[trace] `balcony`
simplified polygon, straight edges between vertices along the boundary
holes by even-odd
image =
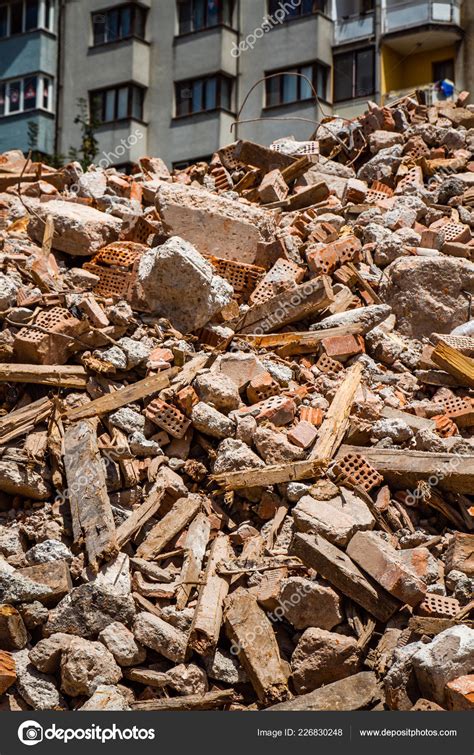
[[[357,14],[336,19],[335,30],[335,44],[338,45],[349,43],[363,39],[369,38],[375,34],[375,16],[373,12],[363,14]]]
[[[429,0],[405,2],[392,2],[388,1],[388,5],[383,13],[382,24],[382,32],[386,35],[401,31],[406,32],[414,27],[437,25],[452,27],[460,27],[460,2],[456,0]]]
[[[426,106],[431,106],[439,102],[452,101],[458,98],[461,91],[455,88],[453,94],[449,96],[445,96],[436,83],[430,83],[416,88],[416,90],[412,88],[388,92],[384,98],[384,105],[393,105],[398,101],[408,96],[416,100],[416,91],[420,91],[424,94]]]

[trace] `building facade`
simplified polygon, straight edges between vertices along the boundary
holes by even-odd
[[[182,165],[200,158],[208,158],[215,150],[239,137],[267,143],[288,133],[307,140],[322,117],[335,113],[349,118],[361,112],[369,99],[384,104],[417,89],[424,89],[428,102],[450,96],[473,84],[474,3],[470,0],[193,0],[139,0],[131,2],[104,0],[0,0],[0,149],[28,148],[28,135],[36,131],[39,151],[67,154],[81,142],[81,125],[76,120],[81,99],[95,122],[99,151],[96,163],[126,166],[146,154],[160,155],[169,165]]]

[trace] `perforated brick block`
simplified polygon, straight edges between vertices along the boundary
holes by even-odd
[[[458,427],[469,427],[474,425],[474,400],[467,398],[454,397],[450,398],[442,399],[441,404],[442,402],[446,415],[455,422]]]
[[[457,599],[430,593],[427,593],[425,597],[418,607],[418,611],[419,615],[435,618],[453,618],[460,612],[460,605]]]
[[[279,169],[275,169],[266,174],[263,179],[258,190],[259,197],[262,203],[266,203],[277,202],[285,199],[288,193],[288,187]]]
[[[236,294],[247,300],[256,287],[266,275],[265,269],[259,266],[235,261],[228,260],[206,255],[206,259],[211,263],[216,270],[217,274],[227,280],[232,286]]]
[[[278,292],[292,284],[301,282],[304,277],[304,270],[292,261],[280,258],[267,273],[253,292],[250,297],[251,304],[260,304],[276,295]]]
[[[458,429],[456,424],[446,415],[439,415],[432,417],[432,418],[435,423],[435,431],[440,437],[445,438],[451,437],[458,434]]]
[[[333,276],[336,281],[346,286],[351,287],[356,283],[357,277],[353,271],[346,265],[343,265],[334,272]]]
[[[80,320],[73,316],[67,309],[60,307],[52,307],[51,309],[41,311],[33,324],[51,331],[47,334],[39,330],[27,328],[21,328],[15,339],[14,348],[18,360],[26,363],[43,364],[55,364],[62,365],[68,360],[69,356],[81,347],[80,342],[73,340],[90,329],[87,320]]]
[[[218,150],[218,154],[221,161],[225,168],[232,171],[235,170],[240,170],[242,169],[247,170],[247,166],[243,163],[238,160],[235,156],[235,144],[232,144]]]
[[[319,275],[323,274],[328,275],[332,275],[339,263],[339,258],[337,251],[328,246],[325,249],[307,252],[306,257],[310,272],[314,275]]]
[[[252,379],[247,388],[247,398],[251,404],[256,404],[280,393],[280,388],[278,384],[268,372],[264,372]]]
[[[156,398],[147,406],[144,413],[147,419],[151,420],[152,422],[175,438],[183,438],[190,425],[191,421],[175,407],[165,402],[158,398]]]
[[[144,245],[129,241],[115,242],[100,250],[98,254],[89,262],[84,264],[83,268],[93,273],[99,277],[99,282],[94,289],[94,293],[107,298],[131,299],[136,278],[136,274],[141,257],[148,247]]]
[[[331,358],[327,354],[323,353],[316,362],[315,366],[322,372],[326,374],[339,372],[344,369],[341,363]]]
[[[419,166],[414,166],[410,168],[406,174],[398,180],[396,189],[395,190],[395,194],[400,194],[404,192],[407,188],[412,187],[416,187],[421,188],[424,184],[424,180],[422,168]]]
[[[445,243],[468,243],[471,239],[471,232],[469,227],[470,226],[454,222],[449,222],[443,226],[441,230],[444,237]]]
[[[383,476],[376,471],[361,455],[349,453],[337,461],[333,468],[333,472],[336,478],[340,482],[344,482],[361,487],[368,492],[374,488],[380,486],[383,482]]]
[[[233,188],[233,183],[231,177],[229,173],[224,166],[220,165],[215,167],[211,169],[210,174],[214,181],[216,189],[219,193],[225,191],[229,190]]]
[[[368,191],[365,199],[365,203],[370,204],[376,203],[377,201],[393,197],[394,192],[392,188],[378,181],[374,181]]]
[[[430,151],[426,144],[420,136],[414,136],[409,138],[405,145],[403,149],[403,156],[409,156],[414,159],[429,155]]]
[[[308,242],[330,243],[336,240],[338,235],[337,229],[329,223],[325,222],[320,222],[312,229],[308,238]]]
[[[123,241],[128,241],[144,245],[148,245],[150,238],[161,231],[157,222],[156,226],[142,216],[139,216],[130,229],[130,230],[123,235]]]
[[[257,421],[267,420],[276,426],[282,426],[291,423],[295,417],[296,409],[295,402],[290,398],[282,396],[275,396],[248,407],[244,407],[238,410],[237,414],[240,416],[254,416]]]
[[[300,421],[305,421],[310,423],[316,427],[320,426],[323,420],[323,412],[320,408],[314,407],[304,406],[304,405],[299,408],[298,414]]]

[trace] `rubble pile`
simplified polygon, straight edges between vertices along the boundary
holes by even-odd
[[[474,707],[474,433],[474,264],[474,110],[464,92],[457,101],[428,106],[409,97],[383,109],[372,103],[360,119],[326,118],[308,143],[286,137],[268,147],[241,140],[217,152],[212,161],[170,172],[159,158],[143,158],[130,175],[71,164],[57,171],[12,152],[0,156],[0,705],[5,710],[246,710],[466,710]]]

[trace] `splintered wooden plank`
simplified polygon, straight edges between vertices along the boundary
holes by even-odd
[[[337,390],[329,409],[320,428],[316,442],[309,458],[321,460],[325,463],[329,463],[340,444],[346,432],[354,398],[360,384],[363,367],[359,361],[351,367],[346,373],[343,381]]]
[[[362,367],[360,363],[356,363],[346,373],[344,380],[337,391],[323,423],[320,428],[315,446],[308,460],[277,465],[268,466],[262,469],[252,469],[215,475],[213,479],[227,490],[231,490],[256,486],[267,486],[285,482],[312,478],[323,468],[327,466],[337,449],[343,438],[348,426],[349,417],[355,395],[360,384],[362,372]]]
[[[400,604],[374,582],[368,580],[362,572],[347,554],[318,535],[311,535],[303,533],[295,533],[290,548],[290,554],[298,557],[308,567],[314,569],[325,579],[345,595],[360,605],[378,620],[386,622],[394,613],[399,608]]]
[[[128,404],[150,395],[168,387],[170,383],[170,379],[180,371],[176,367],[172,369],[147,377],[137,382],[113,392],[100,397],[84,405],[82,405],[69,411],[65,414],[65,418],[71,421],[99,416],[116,410]]]
[[[386,449],[343,445],[338,453],[336,459],[349,453],[362,455],[384,478],[388,482],[399,488],[415,488],[418,482],[432,477],[436,479],[436,486],[443,490],[460,493],[471,494],[474,489],[474,454],[463,455],[446,453],[436,453],[413,450]]]
[[[114,557],[118,552],[118,546],[114,520],[106,485],[105,469],[99,451],[94,423],[83,420],[68,427],[64,435],[64,464],[67,482],[67,493],[71,510],[74,540],[84,539],[88,560],[93,570],[97,570],[100,562]]]
[[[287,698],[289,694],[287,683],[287,678],[283,671],[283,665],[272,625],[265,613],[258,605],[256,597],[246,590],[239,589],[225,599],[225,623],[227,635],[232,643],[232,649],[245,669],[260,701],[267,703],[276,703]]]
[[[185,554],[178,587],[176,593],[176,606],[177,610],[181,610],[185,608],[191,592],[194,588],[199,578],[201,572],[202,564],[210,534],[210,521],[204,512],[200,512],[191,523],[188,530],[184,544]]]
[[[50,415],[53,405],[52,401],[45,397],[11,412],[0,419],[0,444],[4,444],[31,431],[37,424],[43,421]]]
[[[218,690],[201,694],[195,694],[178,697],[150,699],[143,701],[132,702],[131,706],[133,710],[152,711],[170,710],[173,711],[196,710],[208,710],[222,707],[232,702],[234,698],[234,692],[232,688],[225,690]]]
[[[326,276],[321,276],[284,291],[263,303],[252,306],[246,313],[236,328],[237,333],[251,333],[255,332],[266,333],[278,331],[286,325],[301,320],[326,308],[334,300],[330,278]]]
[[[218,535],[212,545],[203,579],[204,584],[201,586],[191,628],[189,643],[190,647],[202,655],[210,652],[216,647],[221,627],[224,601],[229,589],[229,577],[220,576],[217,572],[219,562],[231,559],[234,555],[229,538],[224,535]]]
[[[144,525],[148,520],[156,514],[159,509],[166,494],[166,490],[154,487],[144,502],[134,510],[130,516],[117,528],[116,533],[118,545],[121,549]]]
[[[171,509],[150,531],[145,539],[141,544],[136,553],[137,557],[150,560],[157,556],[163,549],[196,515],[203,503],[203,498],[195,494],[190,494],[189,496],[178,499],[173,505]]]
[[[0,382],[38,384],[68,388],[72,388],[85,389],[87,382],[87,374],[84,368],[79,365],[47,365],[25,364],[15,364],[5,363],[0,365]]]
[[[436,346],[432,354],[431,359],[436,365],[450,374],[458,380],[459,384],[474,388],[474,359],[466,356],[456,349],[441,341]]]

